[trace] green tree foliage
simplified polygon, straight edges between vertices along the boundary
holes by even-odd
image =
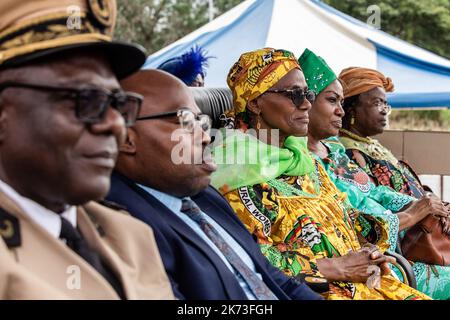
[[[209,11],[208,0],[118,0],[118,18],[115,36],[117,39],[129,41],[141,44],[147,49],[149,54],[154,52],[171,43],[207,23],[209,18]],[[214,0],[214,15],[215,17],[227,11],[243,1],[241,0]]]
[[[395,36],[446,57],[450,59],[450,0],[339,0],[322,0],[335,8],[360,20],[366,22],[370,14],[366,9],[371,5],[378,5],[381,10],[381,29]],[[150,54],[171,43],[198,28],[208,22],[208,0],[118,0],[119,12],[116,34],[116,38],[139,43],[146,47]],[[223,14],[244,0],[214,0],[215,16]]]
[[[371,5],[378,5],[381,10],[381,29],[387,33],[434,52],[450,59],[450,0],[376,0],[324,0],[324,2],[329,4],[339,10],[364,22],[366,21],[370,14],[366,9]]]

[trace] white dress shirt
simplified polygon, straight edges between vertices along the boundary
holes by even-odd
[[[70,206],[61,214],[56,213],[46,208],[32,200],[22,196],[6,183],[0,180],[0,190],[15,202],[25,214],[29,216],[31,219],[54,237],[59,238],[61,227],[61,217],[66,218],[75,228],[77,224],[76,206]]]
[[[210,240],[197,223],[185,214],[181,212],[182,203],[182,199],[173,196],[143,185],[138,185],[143,189],[152,195],[174,213],[205,241],[220,258],[235,276],[244,292],[249,300],[256,300],[256,298],[247,284],[240,274],[236,272],[223,254],[214,243]],[[256,267],[252,259],[234,238],[212,218],[205,214],[205,217],[209,223],[213,225],[213,226],[224,239],[235,251],[247,266],[262,280],[261,274],[256,271]]]

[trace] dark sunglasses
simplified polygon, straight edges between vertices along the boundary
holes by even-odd
[[[289,98],[290,98],[294,105],[298,108],[303,104],[305,99],[309,101],[312,104],[315,100],[315,96],[316,98],[315,92],[311,90],[307,90],[305,91],[299,88],[297,89],[273,90],[268,90],[263,93],[274,93],[281,94]]]
[[[0,83],[0,92],[9,87],[23,88],[37,90],[58,92],[67,93],[67,98],[72,99],[76,101],[76,106],[75,110],[76,116],[80,121],[86,124],[94,124],[102,121],[109,106],[114,107],[123,117],[127,127],[132,126],[135,122],[143,101],[143,96],[136,93],[119,91],[111,91],[100,88],[92,88],[90,87],[77,89],[77,88],[58,87],[24,83],[10,82]]]
[[[190,109],[182,108],[176,111],[138,117],[136,121],[155,119],[165,118],[170,117],[174,117],[174,116],[178,117],[179,123],[182,128],[191,133],[194,132],[195,123],[199,124],[203,131],[208,132],[211,128],[211,119],[207,114],[201,114],[197,115],[193,113]]]

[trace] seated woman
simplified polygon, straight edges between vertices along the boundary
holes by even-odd
[[[363,168],[376,184],[388,186],[398,192],[418,198],[424,196],[426,192],[417,176],[409,165],[395,158],[393,154],[376,140],[370,137],[383,132],[388,122],[388,118],[391,108],[386,99],[386,92],[394,91],[394,86],[390,78],[373,69],[355,67],[351,67],[343,70],[339,76],[344,85],[344,105],[345,115],[343,119],[343,127],[340,131],[340,140],[347,150],[347,154]]]
[[[226,129],[226,135],[215,139],[214,156],[219,169],[212,177],[212,182],[224,195],[241,220],[256,238],[262,251],[272,264],[291,276],[313,275],[324,276],[329,282],[329,289],[324,295],[329,299],[429,299],[425,295],[405,285],[392,277],[388,265],[392,260],[380,252],[388,247],[386,225],[369,215],[366,221],[372,228],[369,235],[381,248],[366,242],[357,230],[362,230],[356,210],[352,210],[344,193],[339,192],[320,163],[312,158],[306,146],[306,139],[298,137],[307,135],[308,113],[315,94],[308,90],[303,74],[294,55],[287,51],[267,48],[243,54],[230,70],[227,81],[234,98],[234,126],[237,130],[231,135]]]
[[[381,185],[375,186],[366,173],[346,155],[345,148],[334,136],[338,136],[344,114],[342,104],[344,99],[342,86],[336,76],[323,59],[307,49],[299,59],[308,87],[316,92],[317,96],[309,113],[310,120],[308,128],[308,148],[324,166],[335,184],[341,192],[346,192],[353,207],[359,210],[385,219],[389,224],[389,237],[390,249],[394,251],[397,244],[398,232],[414,225],[425,217],[433,212],[439,213],[442,208],[440,201],[436,198],[431,200],[423,198],[408,206],[415,198],[395,192],[391,188]],[[450,267],[421,264],[416,262],[413,266],[418,289],[436,299],[450,299]]]

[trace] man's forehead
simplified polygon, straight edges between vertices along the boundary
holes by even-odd
[[[174,87],[171,91],[170,88],[166,88],[166,90],[156,90],[156,87],[155,90],[151,90],[144,94],[144,104],[142,109],[141,114],[151,114],[163,112],[169,112],[176,111],[183,108],[191,110],[196,114],[200,112],[200,110],[196,104],[194,99],[192,95],[187,88],[178,88],[177,91]]]

